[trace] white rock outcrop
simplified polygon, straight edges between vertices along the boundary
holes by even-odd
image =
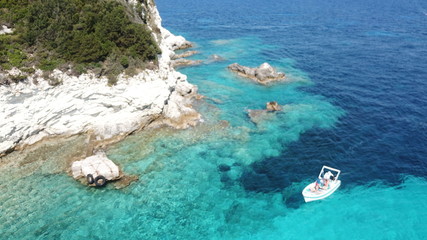
[[[267,63],[264,63],[260,65],[260,66],[256,68],[252,68],[240,65],[236,63],[235,63],[228,66],[228,69],[236,73],[241,76],[252,79],[261,84],[265,85],[271,83],[271,82],[285,79],[285,74],[281,72],[277,72],[272,66]]]
[[[13,29],[9,28],[5,25],[2,25],[0,31],[0,35],[9,34],[13,33]]]
[[[73,178],[78,179],[83,177],[85,178],[89,173],[95,178],[98,176],[104,176],[106,180],[115,180],[120,178],[120,174],[119,167],[113,162],[102,152],[101,152],[94,155],[86,158],[82,160],[73,162],[71,167]]]
[[[39,70],[25,81],[15,84],[0,86],[0,155],[22,146],[35,143],[48,136],[61,135],[70,135],[87,132],[93,132],[98,140],[107,139],[120,135],[126,135],[156,120],[178,128],[185,128],[197,124],[201,117],[191,106],[192,99],[197,93],[197,87],[188,83],[186,76],[176,71],[171,65],[171,58],[174,54],[174,50],[181,44],[187,44],[182,36],[175,36],[161,26],[161,19],[153,2],[150,0],[150,14],[160,32],[157,36],[162,53],[159,62],[159,68],[155,70],[146,70],[133,77],[120,76],[117,84],[113,86],[108,86],[106,78],[99,78],[92,74],[86,74],[76,77],[56,69],[49,77],[61,83],[54,87],[49,85],[46,80],[42,78],[43,73]],[[16,69],[8,74],[20,74]]]

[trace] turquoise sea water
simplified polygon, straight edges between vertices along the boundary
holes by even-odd
[[[194,128],[182,131],[163,129],[139,133],[108,149],[107,155],[128,173],[139,176],[139,181],[124,189],[116,190],[110,186],[102,189],[86,188],[62,171],[69,165],[61,157],[77,154],[84,143],[82,139],[71,139],[57,145],[44,147],[31,154],[16,153],[9,159],[3,159],[3,166],[0,170],[0,239],[324,239],[427,239],[427,201],[427,132],[426,87],[427,71],[427,27],[426,4],[419,1],[307,1],[237,0],[232,2],[183,0],[179,4],[170,0],[157,0],[165,27],[195,42],[200,53],[191,58],[205,60],[206,64],[182,69],[191,83],[196,84],[205,100],[195,104],[204,117],[204,123]],[[302,189],[315,178],[323,164],[342,169],[342,186],[331,196],[323,201],[304,203],[301,194]],[[269,86],[260,86],[229,72],[225,67],[234,62],[255,67],[266,61],[286,73],[290,81]],[[246,110],[264,108],[267,101],[275,101],[286,106],[285,111],[273,115],[258,124],[251,122]],[[213,53],[226,59],[222,62],[208,62]]]

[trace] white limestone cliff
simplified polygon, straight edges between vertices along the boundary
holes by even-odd
[[[7,86],[0,86],[0,156],[16,148],[35,143],[49,136],[70,135],[88,132],[93,132],[98,140],[113,138],[118,135],[126,135],[145,126],[154,121],[160,122],[178,128],[184,128],[194,125],[200,120],[200,116],[191,106],[192,99],[197,93],[197,87],[187,82],[186,76],[174,70],[171,64],[171,58],[174,54],[174,50],[188,44],[182,36],[175,36],[161,26],[161,19],[153,1],[148,0],[149,13],[156,27],[161,32],[155,36],[162,51],[159,61],[159,68],[155,70],[146,70],[133,77],[120,76],[117,84],[113,86],[108,86],[106,78],[98,78],[93,74],[84,74],[76,77],[55,69],[50,77],[61,83],[54,87],[49,85],[42,77],[42,72],[38,70],[33,76],[29,77],[27,81]],[[19,75],[19,70],[13,69],[9,74]]]

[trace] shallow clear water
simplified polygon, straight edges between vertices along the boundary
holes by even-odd
[[[110,149],[107,154],[128,173],[138,175],[139,181],[122,190],[88,188],[78,183],[60,170],[68,165],[61,158],[76,153],[84,140],[71,140],[54,149],[47,147],[28,157],[18,155],[0,170],[0,237],[4,239],[308,239],[426,239],[427,203],[427,107],[427,59],[427,4],[417,0],[376,1],[372,0],[342,1],[292,0],[288,1],[258,0],[238,0],[230,2],[199,0],[185,0],[179,1],[157,0],[164,26],[194,42],[201,53],[191,58],[205,60],[206,64],[181,70],[206,98],[204,103],[196,104],[206,121],[200,126],[184,131],[165,129],[136,134]],[[304,203],[300,191],[314,179],[323,164],[342,169],[342,186],[331,196],[323,201]],[[234,62],[250,66],[257,66],[266,61],[286,73],[290,82],[260,86],[229,72],[225,67]],[[274,101],[287,106],[283,113],[278,113],[257,125],[250,121],[246,110],[264,108],[267,101]],[[222,62],[208,62],[213,53],[227,59]]]

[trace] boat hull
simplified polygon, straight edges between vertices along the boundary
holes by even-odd
[[[334,182],[332,182],[329,184],[329,188],[325,190],[323,189],[319,189],[318,191],[314,192],[311,191],[311,189],[313,189],[315,185],[315,183],[312,183],[306,186],[302,192],[305,202],[309,202],[323,199],[329,196],[338,189],[341,184],[341,182],[342,181],[338,180]]]

